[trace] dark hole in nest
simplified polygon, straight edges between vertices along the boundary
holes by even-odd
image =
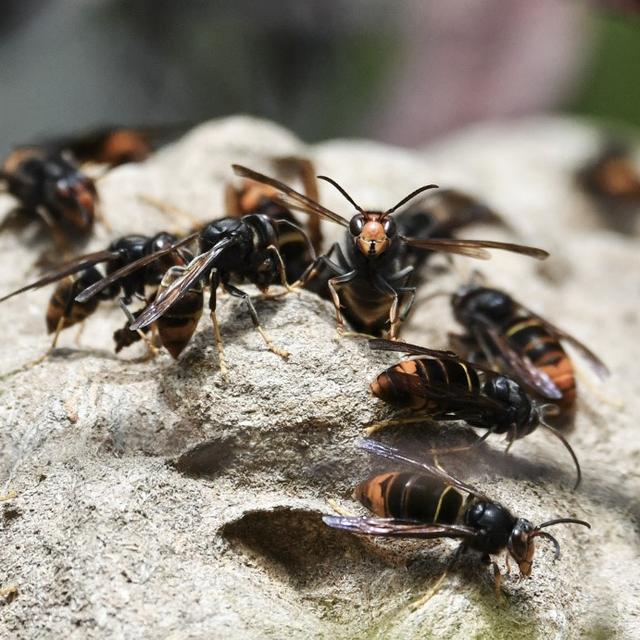
[[[183,474],[191,476],[214,476],[222,472],[232,464],[236,455],[236,442],[234,438],[218,438],[203,442],[189,449],[173,460],[169,461],[169,465]]]
[[[371,571],[383,571],[393,564],[392,559],[384,557],[384,551],[357,537],[330,528],[323,523],[319,512],[288,508],[280,508],[272,510],[260,510],[248,512],[239,519],[224,526],[221,532],[231,543],[255,558],[258,563],[281,578],[290,581],[297,589],[316,590],[326,587],[334,589],[337,584],[352,581],[360,585],[361,590],[366,591],[367,580],[364,575]]]

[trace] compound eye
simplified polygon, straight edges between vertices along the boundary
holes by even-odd
[[[69,198],[71,194],[71,189],[68,182],[64,180],[56,182],[56,190],[58,195],[63,198]]]
[[[391,238],[395,236],[397,231],[397,227],[395,221],[391,218],[387,218],[383,224],[383,228],[385,233],[388,238]]]
[[[362,215],[355,215],[351,220],[349,225],[349,229],[351,236],[356,236],[360,235],[364,227],[364,219]]]
[[[520,534],[511,536],[510,545],[510,550],[512,554],[516,560],[522,560],[526,558],[528,549],[528,537],[523,534]]]
[[[519,519],[513,529],[509,537],[508,546],[509,550],[517,561],[522,561],[526,559],[531,559],[533,552],[533,540],[531,536],[533,532],[533,525],[529,522],[523,519]]]

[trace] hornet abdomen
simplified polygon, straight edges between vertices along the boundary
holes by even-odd
[[[189,342],[196,329],[202,313],[204,301],[203,287],[201,283],[197,282],[173,305],[156,321],[159,336],[162,344],[169,352],[173,358],[177,358]],[[175,266],[167,271],[158,289],[157,296],[161,295],[173,282],[184,275],[185,267]]]
[[[476,371],[465,363],[446,359],[420,358],[416,359],[404,360],[382,372],[370,386],[372,393],[391,405],[418,410],[434,411],[443,407],[437,401],[418,392],[419,387],[432,390],[443,389],[447,391],[458,389],[465,395],[474,394],[479,394],[481,390],[479,377]]]
[[[557,338],[536,318],[520,318],[511,322],[505,330],[505,336],[514,349],[528,357],[535,367],[547,374],[562,393],[562,398],[556,403],[566,411],[574,407],[576,399],[576,384],[574,370],[571,360]]]
[[[446,524],[455,524],[459,519],[466,499],[465,495],[455,488],[427,475],[404,472],[391,472],[375,476],[359,484],[355,490],[355,496],[363,505],[379,516]]]

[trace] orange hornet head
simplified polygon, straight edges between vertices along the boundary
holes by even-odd
[[[326,181],[333,185],[355,208],[358,212],[351,220],[349,224],[349,232],[357,248],[366,258],[374,259],[380,256],[387,250],[397,234],[397,227],[392,215],[397,209],[423,191],[436,187],[436,185],[426,185],[415,190],[405,197],[393,207],[383,212],[379,211],[364,211],[343,188],[334,180],[325,176],[318,176],[318,178]]]
[[[349,230],[359,251],[367,258],[376,258],[386,251],[389,247],[392,238],[395,237],[397,231],[395,221],[383,213],[375,212],[364,212],[355,215],[350,221]]]
[[[529,577],[531,572],[535,547],[534,538],[533,534],[535,530],[534,525],[526,519],[519,518],[516,523],[509,537],[507,546],[510,554],[514,558],[518,565],[521,573],[524,577]]]

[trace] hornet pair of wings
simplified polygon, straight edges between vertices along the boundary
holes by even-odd
[[[67,263],[59,269],[55,270],[43,277],[0,298],[0,303],[26,291],[42,287],[101,263],[104,263],[119,259],[122,254],[117,251],[103,250],[83,255]],[[76,302],[85,302],[92,297],[115,282],[169,253],[177,251],[182,247],[192,242],[197,238],[198,234],[194,233],[170,245],[164,249],[151,254],[125,266],[99,281],[79,294],[76,298]]]
[[[400,236],[402,242],[410,246],[427,250],[458,254],[479,259],[490,259],[491,254],[485,249],[489,248],[506,250],[521,253],[537,259],[545,259],[549,254],[544,250],[511,243],[480,240],[439,239],[419,239]],[[351,221],[330,210],[278,180],[264,175],[243,166],[234,164],[232,167],[237,175],[271,186],[280,192],[279,200],[286,206],[292,209],[314,215],[337,224],[348,229]],[[438,187],[436,185],[427,185],[417,189],[405,197],[393,207],[384,213],[389,216],[414,197],[425,190]],[[318,176],[318,178],[329,182],[337,188],[358,211],[363,211],[353,200],[336,182],[325,176]]]

